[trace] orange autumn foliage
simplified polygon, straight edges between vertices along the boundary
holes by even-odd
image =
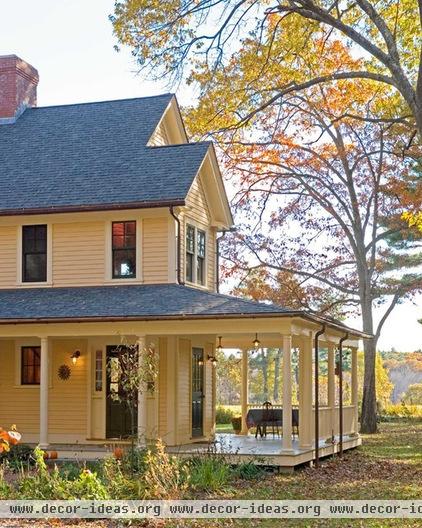
[[[7,431],[0,428],[0,453],[10,451],[10,447],[19,443],[21,439],[21,435],[16,429],[16,425],[12,425],[11,430]]]

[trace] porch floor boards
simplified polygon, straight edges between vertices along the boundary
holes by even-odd
[[[213,442],[204,441],[176,446],[167,447],[168,452],[184,458],[195,456],[204,456],[211,453],[225,457],[230,463],[237,464],[248,461],[253,461],[258,464],[268,466],[290,469],[298,465],[310,462],[315,459],[315,451],[313,447],[304,448],[299,446],[298,438],[293,439],[291,451],[283,451],[282,446],[282,437],[274,437],[270,434],[266,437],[257,439],[252,435],[244,436],[227,433],[217,433]],[[46,451],[57,451],[59,461],[72,460],[87,461],[98,460],[110,456],[114,447],[119,445],[127,447],[129,443],[110,440],[96,444],[51,444]],[[339,445],[326,444],[324,440],[319,440],[320,458],[338,453]],[[343,449],[346,450],[361,445],[361,438],[357,436],[345,436],[343,442]]]

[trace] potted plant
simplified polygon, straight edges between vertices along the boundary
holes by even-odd
[[[232,425],[233,429],[236,434],[240,434],[242,426],[242,420],[241,416],[234,416],[231,420]]]

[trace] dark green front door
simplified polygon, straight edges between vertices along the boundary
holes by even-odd
[[[192,437],[198,437],[203,436],[203,422],[204,400],[204,350],[201,348],[193,348],[192,351]]]
[[[131,419],[129,406],[125,403],[123,390],[121,381],[117,375],[112,372],[116,370],[111,368],[114,363],[119,361],[119,350],[121,351],[123,347],[107,346],[107,383],[106,392],[107,396],[106,403],[106,434],[107,438],[127,438],[131,436]],[[135,408],[134,413],[134,423],[133,427],[136,434],[137,422],[137,412]],[[119,395],[121,401],[114,398],[115,394]]]

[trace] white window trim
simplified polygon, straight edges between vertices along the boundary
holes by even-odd
[[[207,227],[196,221],[189,218],[185,218],[184,227],[184,251],[185,253],[183,258],[184,264],[184,275],[186,284],[194,286],[198,288],[204,289],[208,289],[208,268],[209,264],[208,253],[208,245],[209,231]],[[187,249],[186,245],[187,233],[187,228],[190,224],[195,230],[194,259],[193,274],[193,282],[187,280],[186,275],[186,259]],[[197,280],[197,230],[203,231],[205,234],[205,261],[204,266],[205,280],[204,284],[199,283]]]
[[[53,258],[53,231],[52,224],[44,222],[28,222],[17,226],[17,260],[16,258],[17,265],[17,278],[16,285],[22,287],[26,287],[30,288],[39,287],[52,286],[53,282],[52,276]],[[23,265],[22,253],[23,243],[22,245],[23,237],[23,226],[46,225],[47,227],[47,280],[42,282],[31,282],[23,281],[22,271]]]
[[[105,283],[112,284],[123,284],[140,283],[143,281],[142,270],[142,231],[142,219],[136,217],[129,214],[126,219],[115,219],[105,222]],[[127,221],[136,221],[136,276],[133,278],[113,278],[112,273],[112,226],[113,222],[124,222]]]

